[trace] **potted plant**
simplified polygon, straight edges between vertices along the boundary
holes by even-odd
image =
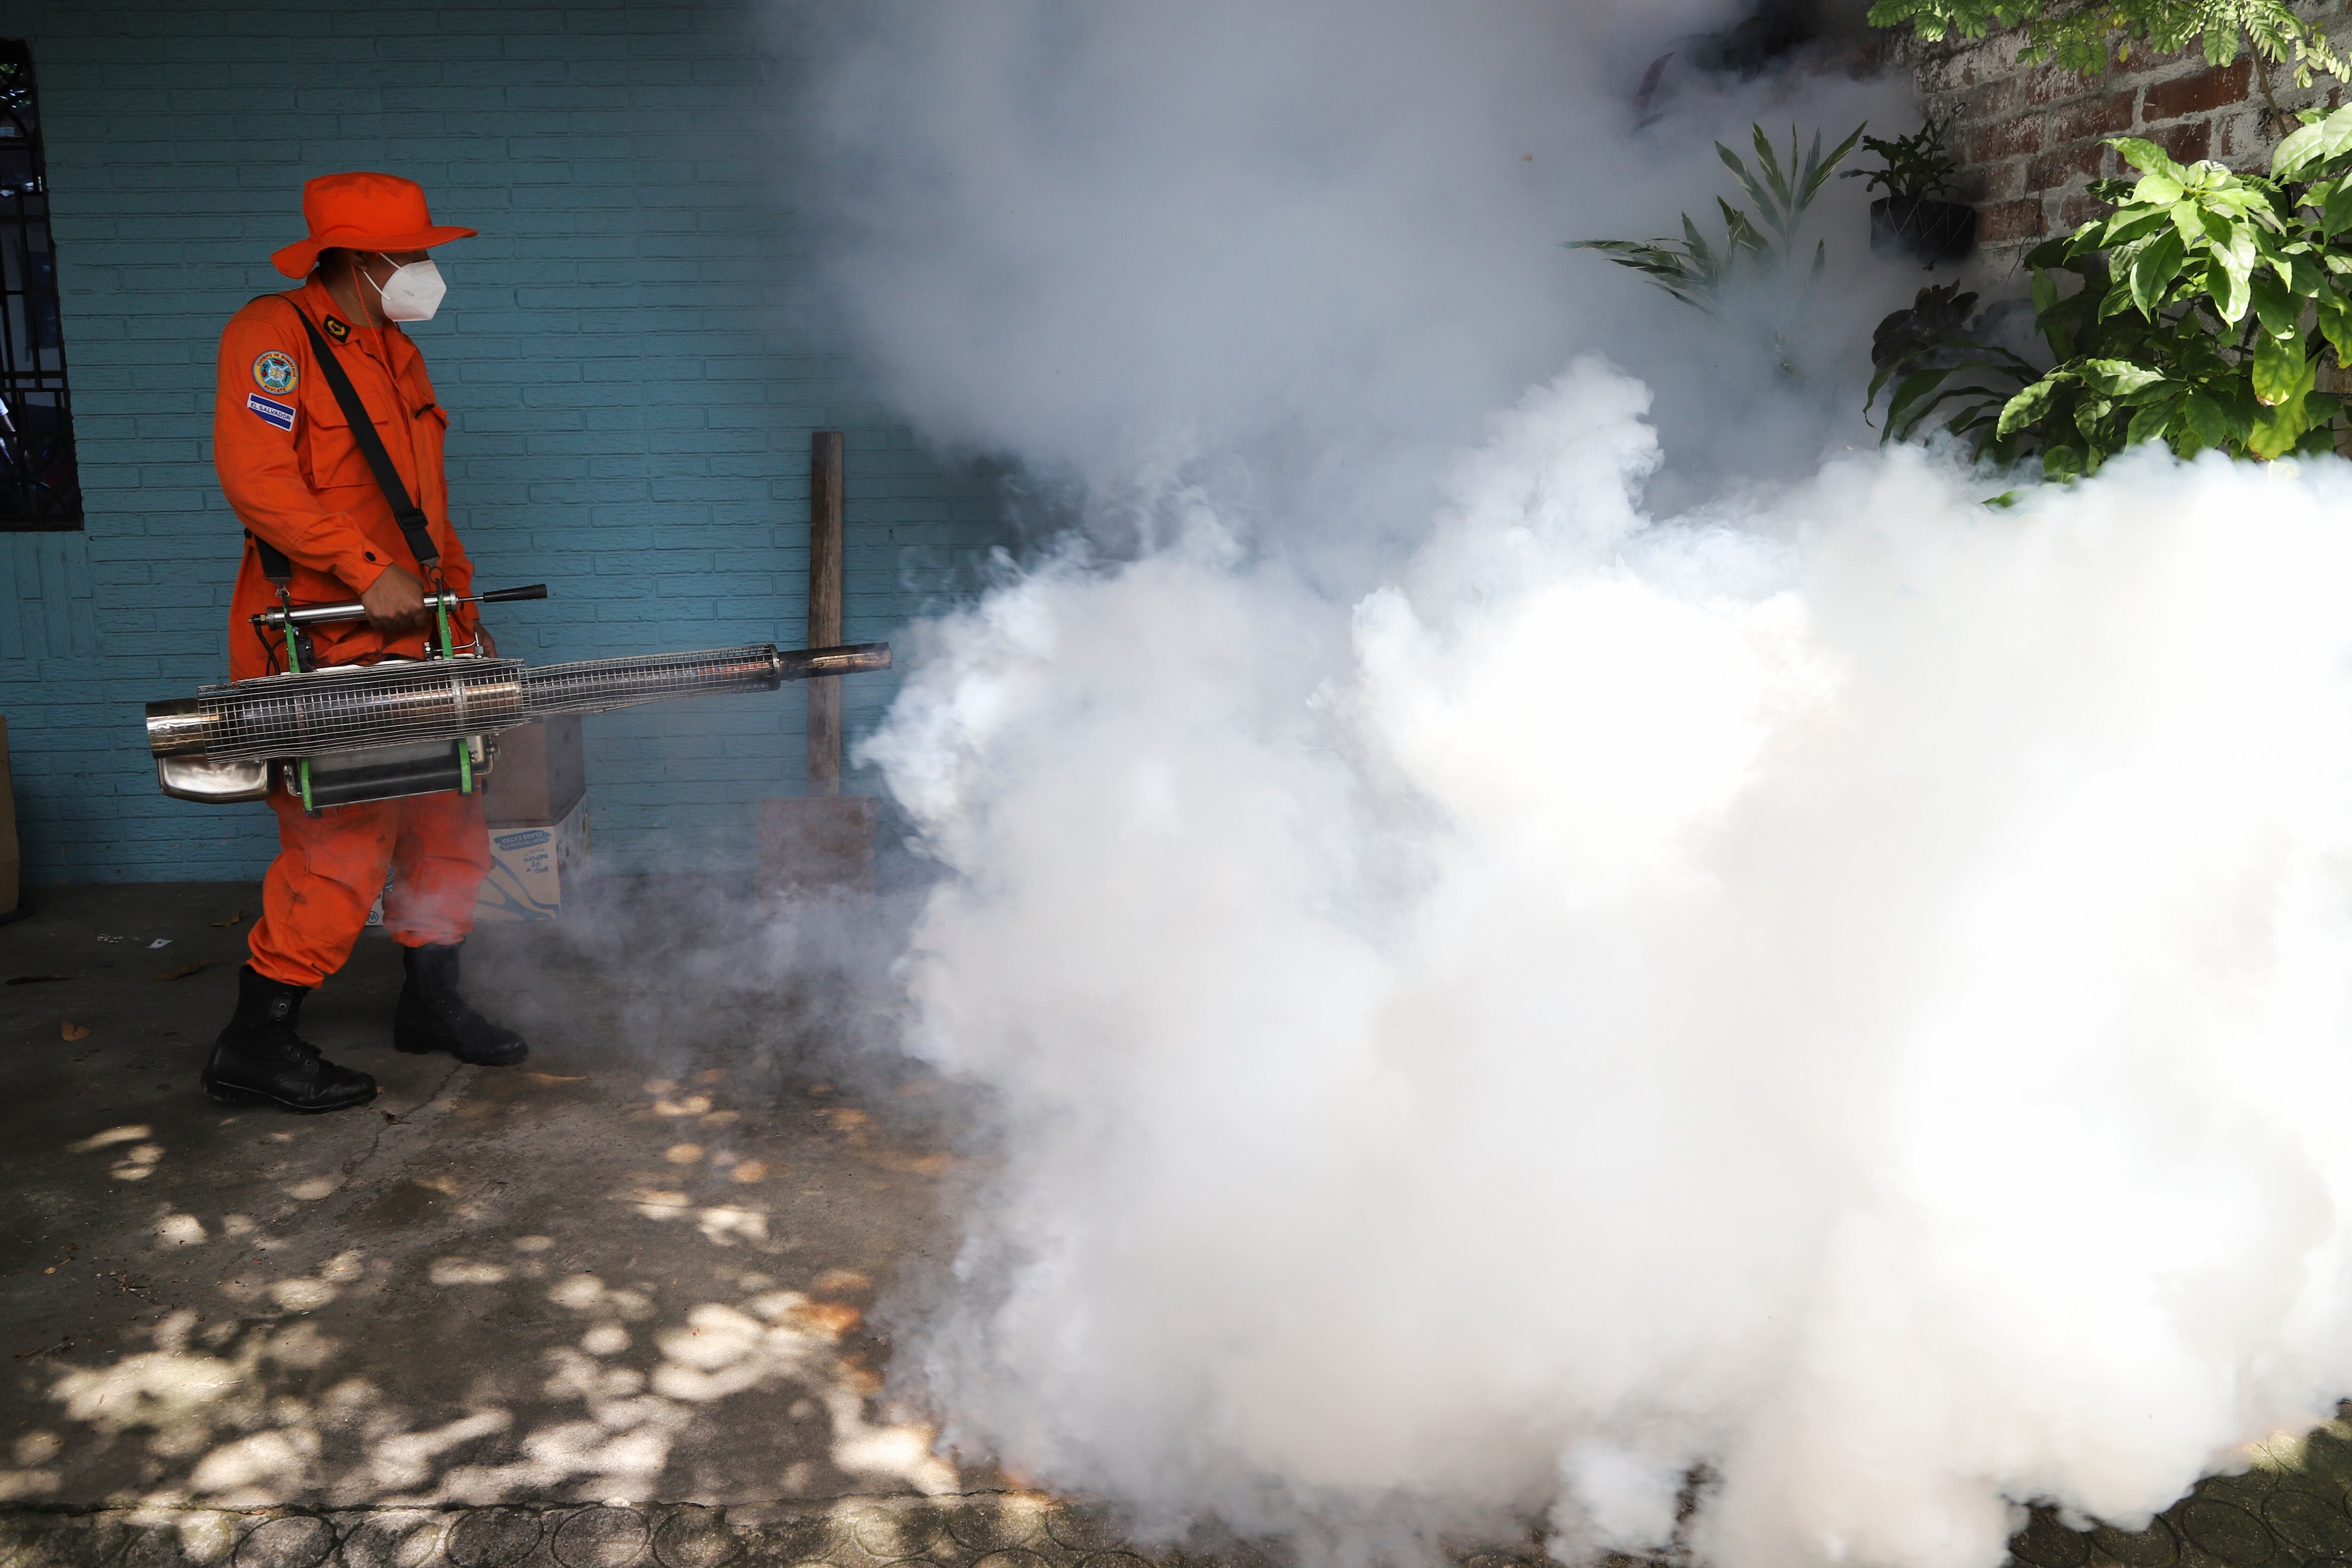
[[[1970,205],[1938,198],[1955,193],[1953,180],[1958,168],[1942,142],[1946,126],[1931,119],[1914,135],[1890,140],[1865,136],[1863,146],[1883,162],[1881,169],[1847,171],[1843,178],[1864,177],[1870,189],[1886,192],[1871,205],[1872,250],[1882,258],[1915,260],[1928,267],[1962,259],[1974,247],[1978,214]]]

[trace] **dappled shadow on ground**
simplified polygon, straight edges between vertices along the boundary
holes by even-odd
[[[305,1018],[330,1054],[387,1075],[385,1097],[366,1111],[315,1119],[218,1108],[191,1094],[149,1097],[122,1115],[123,1063],[206,1018],[226,997],[133,981],[40,995],[41,1017],[0,1017],[30,1052],[60,1006],[92,1022],[77,1057],[0,1062],[0,1155],[16,1197],[1,1282],[0,1503],[72,1509],[436,1508],[457,1505],[747,1501],[953,1490],[966,1482],[919,1414],[883,1398],[886,1348],[865,1318],[877,1295],[940,1238],[958,1163],[939,1147],[936,1087],[911,1074],[841,1082],[803,1039],[823,977],[777,973],[793,956],[735,953],[730,987],[695,978],[676,957],[693,932],[676,925],[656,941],[583,943],[545,932],[487,935],[467,955],[481,994],[529,1030],[535,1051],[526,1069],[485,1070],[390,1056],[380,1038],[398,975],[390,944],[368,945]]]

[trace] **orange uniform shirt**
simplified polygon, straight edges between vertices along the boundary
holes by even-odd
[[[314,278],[297,290],[253,301],[236,313],[223,334],[219,352],[214,434],[215,465],[227,500],[244,528],[284,552],[294,567],[289,596],[297,606],[354,600],[392,565],[423,576],[341,410],[317,365],[310,336],[293,312],[299,308],[328,335],[410,495],[426,516],[446,585],[457,593],[470,592],[472,567],[448,520],[443,442],[449,416],[439,406],[419,350],[396,326],[368,329],[343,321],[330,292]],[[229,674],[237,680],[283,669],[282,642],[274,632],[266,643],[248,619],[278,602],[253,543],[247,540],[231,607]],[[319,664],[364,663],[381,654],[422,656],[422,632],[387,638],[360,621],[310,629]],[[461,640],[473,634],[469,612],[452,616],[453,633]]]

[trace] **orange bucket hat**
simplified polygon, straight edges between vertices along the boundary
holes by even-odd
[[[478,234],[473,228],[433,225],[422,187],[413,181],[385,173],[359,172],[326,175],[309,180],[303,187],[302,212],[310,232],[307,238],[277,251],[270,258],[279,273],[299,279],[311,272],[320,251],[332,246],[375,252],[418,250]]]

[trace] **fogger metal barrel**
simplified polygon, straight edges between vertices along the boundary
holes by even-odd
[[[165,792],[199,800],[250,800],[267,792],[266,765],[276,760],[466,740],[554,715],[611,711],[656,701],[778,689],[785,682],[888,669],[889,644],[867,643],[812,650],[781,650],[772,644],[586,661],[530,668],[511,658],[458,658],[335,667],[205,686],[194,697],[148,704],[147,734]]]

